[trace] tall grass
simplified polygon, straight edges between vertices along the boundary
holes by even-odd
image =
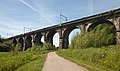
[[[79,49],[75,49],[59,50],[57,53],[57,54],[63,57],[79,64],[80,65],[84,66],[90,70],[93,71],[120,71],[120,45],[116,45],[118,46],[111,46],[99,48],[93,48]]]
[[[46,54],[40,54],[38,58],[38,59],[35,60],[25,64],[18,68],[16,71],[42,71],[43,66],[46,59]]]
[[[0,71],[14,71],[25,64],[38,59],[43,60],[41,61],[45,60],[47,52],[45,51],[40,51],[42,52],[38,51],[40,52],[35,52],[31,51],[33,52],[0,52],[0,57],[1,55],[0,60]],[[39,63],[41,63],[40,61]]]

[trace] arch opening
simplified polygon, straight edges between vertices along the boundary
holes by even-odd
[[[71,38],[76,34],[74,33],[78,33],[76,32],[80,33],[81,29],[75,26],[72,26],[70,27],[64,31],[63,38],[64,39],[63,44],[64,47],[62,48],[68,48],[68,47],[71,42]],[[69,38],[70,38],[70,39],[69,40]]]
[[[106,19],[99,20],[90,25],[87,31],[89,32],[93,30],[96,33],[96,29],[97,31],[100,32],[100,30],[102,30],[104,28],[104,33],[106,33],[106,35],[105,36],[108,36],[110,34],[114,35],[111,37],[112,41],[109,39],[108,43],[109,42],[109,45],[113,45],[116,44],[116,26],[114,25],[115,24],[108,20]],[[109,28],[107,28],[108,26]],[[104,35],[103,36],[104,37]],[[106,28],[107,28],[107,29]],[[108,35],[107,34],[108,34]],[[111,41],[111,42],[110,42]],[[106,44],[107,45],[107,44]]]
[[[43,43],[41,40],[43,36],[42,34],[36,34],[35,38],[34,39],[34,43],[37,45],[42,45]]]
[[[19,37],[18,44],[19,44],[21,49],[23,49],[23,47],[24,41],[22,37],[20,39]]]
[[[44,36],[41,37],[41,42],[44,43],[45,41],[44,40]]]
[[[49,31],[49,33],[47,35],[47,42],[50,43],[52,43],[50,44],[56,46],[54,47],[59,47],[59,33],[56,31],[54,30],[53,30]]]
[[[56,32],[57,31],[52,30],[48,32],[47,36],[47,40],[46,40],[49,44],[50,42],[52,46],[53,44],[53,37]]]
[[[27,50],[27,49],[32,47],[32,37],[31,36],[27,36],[25,40],[25,49],[23,50]]]
[[[96,27],[101,24],[108,24],[113,25],[115,29],[116,29],[115,25],[110,21],[106,19],[103,19],[99,20],[93,23],[89,26],[87,30],[88,32],[92,30]]]
[[[14,38],[12,41],[14,46],[18,45],[17,44],[17,40]]]
[[[59,47],[59,33],[55,33],[53,37],[53,44],[55,47]]]
[[[80,30],[81,29],[77,28],[73,30],[72,30],[69,35],[69,46],[71,43],[72,38],[74,38],[74,36],[80,34]]]

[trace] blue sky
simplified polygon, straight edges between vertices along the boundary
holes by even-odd
[[[0,0],[0,33],[2,37],[7,37],[6,33],[8,33],[8,36],[12,36],[10,35],[13,34],[15,35],[23,33],[23,27],[27,27],[32,28],[32,30],[40,29],[46,27],[61,23],[60,22],[60,18],[59,18],[60,13],[66,16],[67,16],[68,20],[69,21],[77,19],[88,16],[103,12],[108,11],[112,9],[115,9],[120,8],[120,0]],[[27,33],[27,28],[26,31]]]

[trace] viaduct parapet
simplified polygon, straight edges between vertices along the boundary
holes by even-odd
[[[120,7],[119,9],[111,10],[106,12],[91,16],[82,18],[80,19],[75,20],[68,22],[63,23],[56,25],[52,26],[37,30],[33,31],[27,33],[14,36],[9,38],[9,39],[13,40],[13,42],[16,46],[16,44],[20,44],[22,48],[25,47],[25,49],[32,47],[35,44],[42,44],[41,39],[43,35],[44,37],[44,41],[49,43],[53,44],[53,35],[54,37],[55,33],[58,33],[59,35],[59,48],[63,49],[64,48],[68,48],[69,42],[69,35],[71,31],[77,28],[78,28],[82,31],[89,31],[95,28],[97,25],[105,23],[112,24],[116,29],[116,43],[119,44],[120,44]]]

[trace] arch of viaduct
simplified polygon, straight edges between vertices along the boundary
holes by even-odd
[[[19,43],[23,49],[24,46],[25,48],[26,49],[31,47],[35,44],[42,44],[41,39],[43,35],[44,37],[44,41],[53,44],[53,37],[55,33],[58,33],[59,35],[59,48],[63,49],[64,48],[68,48],[69,40],[68,42],[69,38],[69,35],[71,31],[77,28],[78,28],[82,31],[90,31],[90,30],[95,28],[98,25],[104,23],[112,24],[116,29],[116,43],[119,44],[120,44],[120,7],[119,9],[111,10],[106,12],[91,16],[82,18],[77,20],[75,20],[68,22],[57,25],[56,25],[49,27],[41,29],[34,31],[29,32],[24,34],[17,35],[9,38],[9,39],[13,40],[13,41],[15,45]]]

